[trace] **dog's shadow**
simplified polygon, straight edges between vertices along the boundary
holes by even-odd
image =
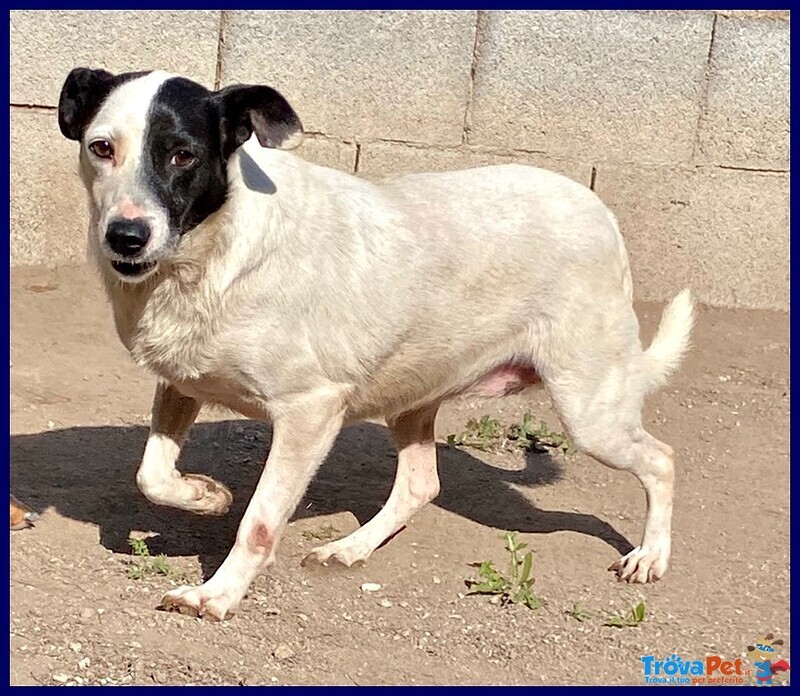
[[[135,486],[135,474],[148,432],[144,427],[79,427],[11,437],[11,483],[13,494],[39,511],[52,505],[64,516],[98,525],[102,545],[115,552],[130,553],[128,538],[131,530],[152,530],[160,534],[149,543],[152,552],[176,556],[198,556],[206,578],[218,567],[234,540],[238,523],[259,477],[272,436],[269,427],[257,422],[241,420],[196,424],[181,455],[179,469],[212,476],[227,485],[235,495],[231,510],[224,518],[203,517],[149,504]],[[485,526],[531,533],[545,533],[568,530],[602,539],[623,555],[633,546],[610,525],[593,515],[537,509],[511,485],[534,486],[549,484],[563,476],[559,463],[546,454],[528,454],[525,470],[509,471],[492,467],[461,450],[439,444],[439,468],[442,491],[434,504]],[[392,486],[397,455],[385,427],[367,423],[345,429],[297,509],[294,519],[351,511],[362,525],[381,508]]]

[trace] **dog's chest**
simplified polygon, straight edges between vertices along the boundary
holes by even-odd
[[[216,295],[199,293],[186,294],[165,283],[139,302],[114,302],[115,316],[120,338],[136,363],[173,385],[182,393],[205,403],[220,405],[249,417],[261,419],[267,417],[264,390],[254,381],[252,366],[248,366],[247,355],[233,319],[238,314]]]
[[[178,341],[169,340],[176,337],[173,333],[169,339],[161,334],[138,332],[134,337],[129,351],[136,362],[172,384],[182,393],[205,403],[220,405],[251,418],[263,418],[266,414],[263,397],[237,367],[235,357],[231,352],[223,335],[209,335],[201,331],[191,331],[185,329],[177,335]]]
[[[188,293],[172,282],[164,282],[149,293],[132,301],[127,297],[115,297],[113,303],[118,333],[135,362],[165,380],[172,382],[196,381],[213,382],[220,365],[225,364],[226,327],[224,305],[217,297],[199,292]]]

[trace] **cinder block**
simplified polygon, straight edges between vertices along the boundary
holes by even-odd
[[[275,87],[293,104],[307,130],[345,139],[375,137],[457,145],[461,140],[474,41],[476,13],[472,11],[232,11],[227,17],[222,83],[261,83]]]
[[[194,79],[209,87],[213,87],[216,71],[220,13],[216,11],[49,11],[12,11],[10,28],[11,50],[11,102],[17,104],[57,105],[63,81],[72,68],[82,66],[107,69],[114,73],[152,69],[162,69]]]
[[[356,156],[356,143],[349,143],[307,136],[296,153],[305,159],[316,164],[352,173],[354,171]]]
[[[641,163],[676,163],[690,160],[695,142],[700,101],[713,20],[711,13],[676,13],[613,11],[490,11],[488,17],[476,74],[470,143],[544,151],[553,156]]]
[[[362,144],[358,173],[366,175],[377,175],[418,172],[455,170],[495,164],[515,163],[528,164],[558,172],[588,186],[591,180],[591,165],[573,161],[556,159],[542,155],[527,153],[498,153],[482,151],[474,148],[466,148],[455,150],[440,150],[394,143],[375,142]]]
[[[789,87],[790,83],[789,46],[789,23],[784,21],[719,17],[717,23],[709,76],[707,103],[701,130],[701,148],[705,159],[720,164],[779,169],[789,169]]]
[[[788,22],[790,19],[790,10],[715,10],[716,14],[725,17],[772,19]]]
[[[642,300],[665,300],[684,287],[690,287],[702,302],[720,306],[787,310],[789,294],[789,188],[787,175],[738,171],[707,167],[696,169],[644,168],[624,168],[607,165],[598,168],[595,190],[618,218],[630,254],[635,297]]]
[[[85,261],[89,221],[86,193],[78,174],[78,145],[62,137],[58,129],[56,113],[50,112],[11,108],[11,260],[14,265],[40,264],[63,265]]]

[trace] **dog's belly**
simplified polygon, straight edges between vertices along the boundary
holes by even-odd
[[[178,391],[203,403],[212,406],[219,406],[255,420],[269,421],[269,414],[261,400],[247,394],[244,389],[225,380],[211,376],[206,376],[198,379],[188,380],[177,380],[170,382]]]
[[[404,380],[386,379],[384,374],[374,382],[365,385],[355,393],[348,409],[348,420],[352,422],[375,417],[391,417],[463,395],[493,398],[517,393],[527,388],[541,383],[540,377],[531,364],[509,359],[482,371],[474,372],[470,375],[437,372],[423,367],[406,374],[414,376]]]
[[[509,363],[501,364],[484,375],[464,389],[454,395],[470,394],[486,397],[500,397],[517,393],[528,387],[541,382],[541,379],[532,365]]]

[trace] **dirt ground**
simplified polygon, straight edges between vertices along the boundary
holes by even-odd
[[[113,331],[110,312],[95,277],[83,268],[58,270],[16,269],[12,272],[11,477],[13,494],[44,513],[35,527],[11,536],[11,684],[642,684],[642,656],[741,659],[751,669],[745,647],[769,631],[786,641],[777,656],[789,659],[789,317],[780,313],[701,309],[693,352],[671,384],[648,400],[645,417],[648,430],[677,449],[678,466],[671,569],[659,584],[645,587],[617,584],[606,568],[640,539],[645,497],[634,477],[607,469],[584,456],[495,454],[449,448],[443,440],[471,419],[488,413],[509,424],[529,410],[560,431],[545,393],[534,389],[501,401],[458,401],[442,409],[437,424],[443,493],[361,568],[301,568],[300,560],[322,537],[349,533],[377,512],[391,487],[395,455],[383,426],[367,424],[346,430],[299,507],[283,541],[273,573],[257,582],[233,619],[217,624],[155,609],[173,580],[165,576],[129,577],[130,535],[147,533],[151,554],[164,553],[173,576],[184,572],[194,583],[213,572],[228,550],[269,448],[269,427],[217,413],[202,414],[180,461],[181,469],[215,476],[235,493],[234,507],[225,518],[209,519],[149,505],[135,487],[134,474],[144,446],[154,380],[131,362]],[[474,562],[491,559],[504,568],[503,530],[517,530],[534,553],[535,592],[545,603],[539,610],[494,604],[485,596],[464,596]],[[648,615],[637,628],[604,627],[608,615],[625,611],[644,599]],[[645,342],[651,337],[662,307],[637,305]],[[583,623],[565,613],[577,603],[593,616]],[[362,592],[362,583],[380,584],[378,592]]]

